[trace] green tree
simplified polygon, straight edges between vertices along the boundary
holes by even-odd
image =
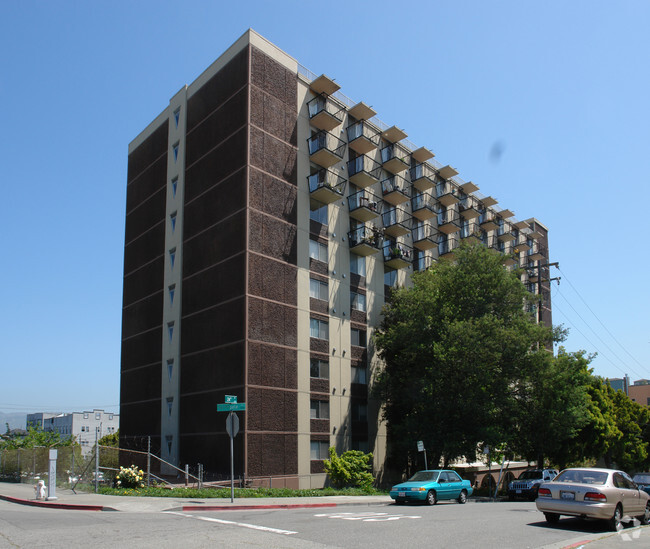
[[[119,429],[115,432],[110,434],[105,435],[98,440],[98,444],[101,446],[117,448],[119,447]]]
[[[536,298],[527,292],[516,273],[503,268],[503,257],[481,245],[462,244],[454,262],[442,260],[426,271],[413,274],[413,286],[396,290],[383,310],[384,320],[374,340],[385,367],[377,378],[376,393],[384,403],[384,416],[388,424],[390,458],[394,466],[406,468],[409,454],[413,453],[416,440],[423,440],[434,465],[442,458],[445,463],[460,456],[474,457],[479,441],[493,446],[506,440],[511,427],[513,410],[518,403],[513,388],[518,380],[529,378],[525,371],[533,366],[531,355],[546,354],[545,346],[554,338],[552,329],[536,323],[527,306],[536,303]]]
[[[341,456],[338,456],[334,447],[329,447],[329,460],[324,460],[325,471],[329,474],[331,482],[335,487],[340,488],[346,487],[371,488],[374,481],[374,478],[371,472],[372,453],[365,454],[364,452],[352,450],[344,452]]]
[[[650,418],[650,412],[648,408],[633,401],[621,391],[615,391],[607,384],[608,393],[611,399],[617,428],[621,435],[612,440],[607,451],[604,456],[605,461],[608,467],[615,465],[624,470],[633,471],[644,469],[648,462],[648,441],[644,434]]]

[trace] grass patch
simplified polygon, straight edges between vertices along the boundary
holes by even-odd
[[[292,497],[351,496],[387,495],[386,491],[379,491],[373,488],[366,489],[352,488],[338,489],[332,488],[297,490],[282,488],[235,488],[234,492],[235,498],[269,498]],[[201,489],[180,487],[172,489],[161,487],[154,487],[134,489],[119,489],[100,485],[98,493],[112,495],[150,497],[197,498],[203,499],[210,498],[230,498],[231,494],[230,488],[205,488]]]

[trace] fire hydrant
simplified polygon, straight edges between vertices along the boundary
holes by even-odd
[[[34,488],[36,493],[36,499],[39,500],[45,500],[46,498],[46,490],[45,485],[43,480],[39,480],[37,484]]]

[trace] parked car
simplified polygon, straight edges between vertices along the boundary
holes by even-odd
[[[551,481],[558,475],[558,471],[554,469],[530,469],[522,472],[517,480],[510,482],[508,486],[508,496],[510,500],[518,498],[524,498],[533,500],[537,498],[538,489],[543,482]]]
[[[643,490],[650,495],[650,472],[646,472],[644,473],[638,473],[634,475],[633,480],[639,487],[639,488]]]
[[[411,501],[425,502],[429,505],[434,505],[441,500],[456,500],[459,504],[464,504],[473,491],[470,481],[462,479],[454,470],[424,470],[416,473],[406,482],[393,486],[390,491],[390,497],[395,500],[396,504],[401,504]]]
[[[612,530],[620,529],[622,521],[636,517],[644,524],[650,524],[650,496],[638,487],[634,481],[624,472],[619,470],[588,468],[565,469],[551,482],[545,483],[540,486],[536,503],[537,509],[544,513],[546,521],[552,524],[557,523],[561,515],[574,516],[585,518],[606,520]]]

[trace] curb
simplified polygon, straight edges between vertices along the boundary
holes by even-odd
[[[0,495],[0,499],[13,503],[24,505],[47,508],[70,510],[97,511],[113,511],[114,509],[102,506],[92,505],[64,504],[66,503],[52,503],[40,501],[22,499],[8,496]]]

